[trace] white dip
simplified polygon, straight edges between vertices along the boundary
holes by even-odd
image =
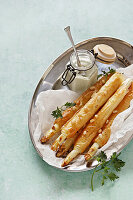
[[[98,71],[97,66],[98,65],[94,64],[95,60],[94,56],[89,52],[86,50],[77,50],[78,54],[81,65],[81,67],[79,67],[77,66],[77,62],[75,54],[73,53],[70,58],[70,62],[73,67],[80,70],[83,69],[89,69],[86,71],[81,71],[81,72],[77,70],[76,72],[76,76],[72,83],[71,83],[68,85],[70,89],[76,92],[82,92],[84,91],[88,88],[92,86],[97,80]],[[72,74],[70,73],[72,72],[68,72],[67,80],[69,80]]]

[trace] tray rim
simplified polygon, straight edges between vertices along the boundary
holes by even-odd
[[[72,47],[68,49],[54,60],[51,65],[48,66],[48,67],[43,74],[38,83],[32,96],[32,98],[30,102],[28,113],[28,127],[30,138],[35,149],[42,160],[44,161],[42,156],[39,150],[36,146],[33,136],[30,129],[31,123],[31,117],[30,119],[33,104],[34,100],[34,98],[38,89],[40,86],[40,85],[44,79],[45,79],[49,72],[53,69],[54,65],[58,62],[66,55],[71,52],[73,48]],[[93,37],[95,38],[88,39],[78,43],[75,45],[76,47],[77,48],[81,46],[86,44],[87,43],[92,41],[96,41],[100,39],[111,40],[117,41],[133,49],[133,46],[129,43],[120,39],[115,38],[111,37]],[[89,168],[85,170],[70,170],[66,171],[65,169],[61,168],[60,167],[60,170],[67,172],[83,172],[88,171],[93,169],[95,167],[90,167],[92,168]],[[57,169],[59,168],[55,166],[51,166]],[[49,165],[47,162],[46,163]]]

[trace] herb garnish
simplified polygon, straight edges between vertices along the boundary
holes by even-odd
[[[102,74],[99,74],[97,77],[97,79],[102,76],[105,76],[105,83],[107,80],[107,78],[109,74],[112,74],[116,72],[116,70],[109,67],[108,69],[110,70],[108,72],[102,71]]]
[[[76,104],[71,102],[67,102],[64,106],[67,108],[75,106]]]
[[[102,177],[101,185],[104,185],[104,181],[107,179],[108,179],[112,181],[114,181],[114,180],[119,178],[120,177],[116,175],[114,171],[118,171],[117,172],[121,170],[121,169],[125,164],[126,163],[118,158],[120,154],[120,152],[117,156],[116,152],[113,153],[109,161],[105,161],[107,160],[107,156],[106,155],[102,150],[101,153],[97,156],[94,158],[98,161],[98,165],[95,168],[92,174],[91,181],[91,187],[92,191],[94,190],[93,185],[93,178],[95,173],[97,172],[101,173]],[[97,168],[100,166],[100,167],[98,170]],[[114,169],[113,171],[111,170]]]
[[[63,115],[62,117],[62,112],[67,108],[75,106],[77,104],[70,102],[65,103],[62,107],[61,105],[60,109],[58,106],[56,110],[52,111],[52,114],[51,114],[54,118],[58,119],[57,118],[61,117],[62,119]]]

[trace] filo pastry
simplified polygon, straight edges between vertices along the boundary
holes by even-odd
[[[98,91],[99,91],[100,88],[105,84],[106,78],[105,76],[104,76],[91,87],[89,88],[74,101],[75,104],[76,105],[70,108],[67,108],[62,114],[62,118],[59,117],[59,118],[54,121],[54,124],[51,129],[49,129],[46,133],[44,132],[41,134],[43,135],[40,140],[43,145],[45,143],[58,132],[60,131],[62,126],[73,116],[76,112],[88,102],[89,99],[90,101],[91,96]],[[111,74],[109,74],[107,78],[107,80],[113,75]]]
[[[52,150],[57,151],[58,148],[64,140],[68,137],[73,137],[79,129],[83,127],[92,117],[99,109],[109,98],[119,87],[123,81],[124,80],[124,76],[123,75],[119,73],[115,73],[115,74],[111,76],[111,77],[101,88],[95,95],[93,95],[91,99],[76,113],[75,114],[62,128],[61,131],[62,134],[56,139],[51,148]]]
[[[95,154],[99,148],[100,148],[105,145],[110,137],[111,131],[111,126],[114,120],[117,115],[125,110],[130,106],[130,102],[133,98],[133,81],[129,89],[129,91],[124,98],[113,112],[108,119],[104,125],[102,129],[101,128],[98,135],[93,141],[93,145],[91,146],[89,150],[85,155],[85,157],[86,161],[90,160]]]
[[[68,155],[65,159],[62,164],[62,168],[63,167],[67,165],[78,155],[84,152],[91,142],[96,136],[99,130],[100,129],[101,129],[106,121],[109,117],[113,111],[118,105],[122,100],[127,93],[128,93],[128,89],[130,86],[132,81],[130,80],[132,79],[126,79],[123,83],[114,94],[106,103],[97,114],[97,118],[96,115],[93,120],[94,121],[89,122],[87,126],[86,126],[81,134],[80,134],[75,143],[74,148]]]

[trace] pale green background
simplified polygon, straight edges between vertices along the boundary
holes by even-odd
[[[133,44],[133,0],[113,0],[109,1],[105,0],[30,0],[0,0],[0,200],[63,200],[70,199],[75,200],[86,199],[93,200],[100,199],[104,200],[121,199],[121,200],[132,199],[133,193],[133,141],[123,150],[121,158],[126,161],[126,165],[119,174],[121,178],[114,183],[108,181],[104,187],[100,186],[98,181],[99,177],[95,178],[95,191],[91,193],[90,186],[90,177],[92,172],[74,173],[67,173],[49,166],[43,161],[39,157],[31,143],[28,131],[27,122],[28,108],[35,88],[41,76],[48,66],[62,53],[71,46],[63,30],[65,26],[70,25],[75,42],[77,43],[86,39],[99,36],[109,36],[119,38]]]

